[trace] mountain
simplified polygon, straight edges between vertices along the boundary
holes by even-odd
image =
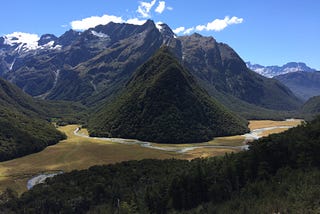
[[[49,34],[41,36],[36,44],[34,37],[31,43],[18,43],[19,39],[7,36],[0,39],[0,75],[18,86],[30,95],[44,99],[78,101],[88,106],[96,106],[110,99],[123,88],[135,70],[156,53],[162,45],[170,46],[181,64],[189,70],[196,80],[209,94],[228,107],[237,111],[241,108],[246,109],[251,117],[259,117],[260,113],[267,112],[271,110],[295,110],[302,104],[287,88],[277,81],[265,78],[249,70],[243,61],[234,50],[225,44],[216,42],[214,38],[194,34],[190,36],[177,37],[167,24],[156,24],[149,19],[142,25],[137,25],[113,23],[97,26],[82,32],[70,30],[58,38]]]
[[[186,67],[207,91],[211,95],[223,103],[229,108],[238,108],[243,105],[238,100],[243,101],[252,105],[268,109],[281,110],[292,110],[297,108],[301,103],[288,88],[277,81],[268,79],[248,69],[246,65],[239,55],[230,47],[226,44],[216,42],[214,38],[210,37],[205,37],[198,34],[194,34],[190,36],[179,37],[177,41],[181,41],[182,64]],[[230,104],[230,99],[233,102]]]
[[[299,98],[304,101],[305,101],[314,96],[316,96],[320,95],[320,72],[316,71],[312,72],[299,71],[301,72],[296,72],[279,75],[274,77],[276,79],[286,86]]]
[[[45,119],[46,110],[44,109],[29,96],[25,94],[17,87],[0,78],[0,156],[0,161],[2,161],[18,157],[39,151],[50,145],[57,143],[60,140],[64,138],[64,135],[56,130],[53,125],[49,124]]]
[[[305,63],[301,62],[290,62],[282,66],[264,66],[257,64],[252,64],[249,62],[246,63],[246,64],[248,68],[266,77],[271,78],[280,75],[286,74],[288,73],[299,72],[303,71],[304,72],[315,72],[316,70],[307,66]]]
[[[167,47],[162,47],[159,52],[139,68],[135,73],[119,96],[112,102],[107,104],[99,111],[95,114],[89,122],[89,131],[91,136],[101,136],[127,138],[162,143],[190,143],[207,141],[217,136],[234,135],[244,133],[248,130],[246,121],[235,116],[214,100],[202,89],[198,85],[191,75],[182,67],[172,54]]]

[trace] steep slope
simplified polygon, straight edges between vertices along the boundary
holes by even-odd
[[[168,48],[164,47],[158,53],[139,68],[135,73],[122,92],[113,102],[108,104],[95,114],[89,123],[89,131],[92,136],[101,136],[130,138],[162,143],[185,143],[200,142],[209,140],[216,136],[231,135],[243,133],[248,130],[246,121],[239,118],[229,112],[207,95],[207,93],[200,88],[189,73],[184,69],[172,55]]]
[[[194,34],[189,36],[180,37],[177,39],[181,41],[182,51],[181,61],[192,73],[201,84],[211,95],[215,96],[217,91],[223,94],[227,94],[246,102],[254,105],[269,109],[280,110],[291,110],[296,109],[301,105],[301,101],[298,100],[291,91],[279,82],[271,79],[266,78],[248,69],[245,63],[235,51],[227,45],[222,43],[218,43],[211,37],[204,37],[198,34]],[[236,105],[240,102],[235,101]]]
[[[163,43],[161,34],[152,21],[148,21],[143,25],[139,26],[124,24],[119,24],[111,23],[105,26],[98,26],[86,33],[98,32],[101,35],[108,35],[109,41],[107,46],[103,51],[86,61],[69,70],[65,70],[61,72],[61,76],[66,81],[59,81],[56,87],[48,97],[50,99],[80,100],[88,104],[98,102],[114,92],[114,90],[121,88],[130,77],[134,71],[158,50]],[[90,97],[87,99],[83,98]]]
[[[316,115],[320,113],[320,96],[316,96],[311,98],[302,106],[301,110],[303,112],[301,113],[307,114]]]
[[[306,72],[302,71],[304,72],[296,72],[275,76],[274,78],[281,82],[283,84],[287,86],[297,97],[304,101],[306,101],[311,97],[320,95],[320,72]]]
[[[55,143],[64,138],[64,135],[59,132],[50,124],[38,115],[45,115],[44,109],[40,106],[30,97],[26,95],[18,88],[0,78],[0,161],[6,160],[36,152],[41,150],[47,146]]]

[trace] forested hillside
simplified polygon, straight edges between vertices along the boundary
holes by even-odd
[[[57,143],[60,140],[64,138],[64,135],[56,130],[54,126],[44,119],[47,114],[46,110],[31,97],[25,94],[17,87],[9,83],[4,80],[0,79],[0,161],[6,160],[36,152],[41,150],[47,146]]]

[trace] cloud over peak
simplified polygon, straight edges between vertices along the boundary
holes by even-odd
[[[171,7],[166,7],[166,1],[161,1],[153,0],[149,2],[140,1],[137,9],[136,12],[137,17],[135,17],[125,20],[122,17],[111,15],[106,14],[102,16],[93,16],[89,17],[79,20],[72,21],[70,24],[72,29],[75,30],[83,31],[94,27],[98,25],[105,25],[109,23],[109,22],[120,23],[125,23],[137,25],[141,25],[145,23],[147,18],[151,18],[152,11],[157,12],[155,13],[161,14],[166,10],[173,10],[173,8]],[[153,10],[153,8],[157,3],[157,7]],[[138,18],[139,15],[140,18]]]
[[[179,34],[185,31],[185,27],[179,27],[175,29],[172,31],[176,34]]]
[[[112,16],[114,15],[108,15],[106,14],[102,16],[94,16],[86,18],[85,18],[81,20],[72,21],[70,24],[71,24],[72,29],[76,30],[80,30],[80,31],[89,29],[101,24],[101,25],[105,25],[109,23],[110,22],[120,23],[125,22],[122,18],[123,17]]]
[[[220,31],[224,29],[230,25],[237,24],[239,24],[243,22],[243,18],[239,18],[235,16],[234,15],[231,19],[229,16],[227,16],[223,19],[216,19],[211,22],[207,23],[207,25],[199,25],[195,28],[199,31],[207,30],[208,31]]]
[[[227,27],[231,25],[237,24],[241,24],[244,20],[243,18],[239,18],[235,16],[234,16],[230,18],[229,16],[225,16],[225,18],[223,19],[216,19],[211,22],[210,22],[205,25],[197,25],[196,27],[192,27],[187,29],[184,27],[180,27],[174,30],[174,33],[179,34],[189,34],[193,32],[194,31],[214,31],[218,32],[223,30]]]
[[[98,25],[105,25],[111,22],[118,23],[124,23],[138,25],[142,25],[147,21],[145,20],[141,20],[137,18],[133,18],[131,19],[125,20],[121,17],[110,15],[104,14],[106,15],[100,16],[94,16],[82,19],[83,20],[79,20],[73,21],[70,23],[73,30],[77,30],[82,31],[87,30],[87,29],[96,27]]]

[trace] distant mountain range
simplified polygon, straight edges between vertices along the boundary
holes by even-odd
[[[36,41],[23,39],[24,35],[9,36],[0,38],[0,75],[18,86],[24,91],[35,97],[52,100],[62,100],[79,101],[86,106],[99,106],[114,97],[125,85],[135,70],[151,57],[164,45],[170,47],[178,60],[189,71],[199,84],[203,88],[213,97],[230,109],[249,118],[258,118],[266,112],[268,116],[272,110],[295,110],[302,104],[289,89],[277,81],[266,78],[249,70],[245,63],[235,51],[226,44],[218,43],[213,37],[205,37],[198,34],[187,36],[177,37],[167,24],[156,24],[150,20],[142,25],[121,24],[113,23],[98,26],[82,32],[70,30],[59,37],[49,34],[43,35]]]
[[[291,62],[286,64],[282,66],[264,66],[247,62],[247,67],[252,70],[264,76],[271,78],[277,79],[291,90],[297,97],[303,101],[305,101],[314,96],[320,95],[320,72],[312,68],[308,67],[305,63],[299,62]]]
[[[276,66],[278,65],[270,66],[265,66],[257,64],[251,64],[250,62],[246,62],[247,67],[252,70],[266,77],[271,78],[276,76],[285,74],[289,73],[298,72],[315,72],[316,70],[307,66],[305,63],[301,62],[290,62],[282,66]]]

